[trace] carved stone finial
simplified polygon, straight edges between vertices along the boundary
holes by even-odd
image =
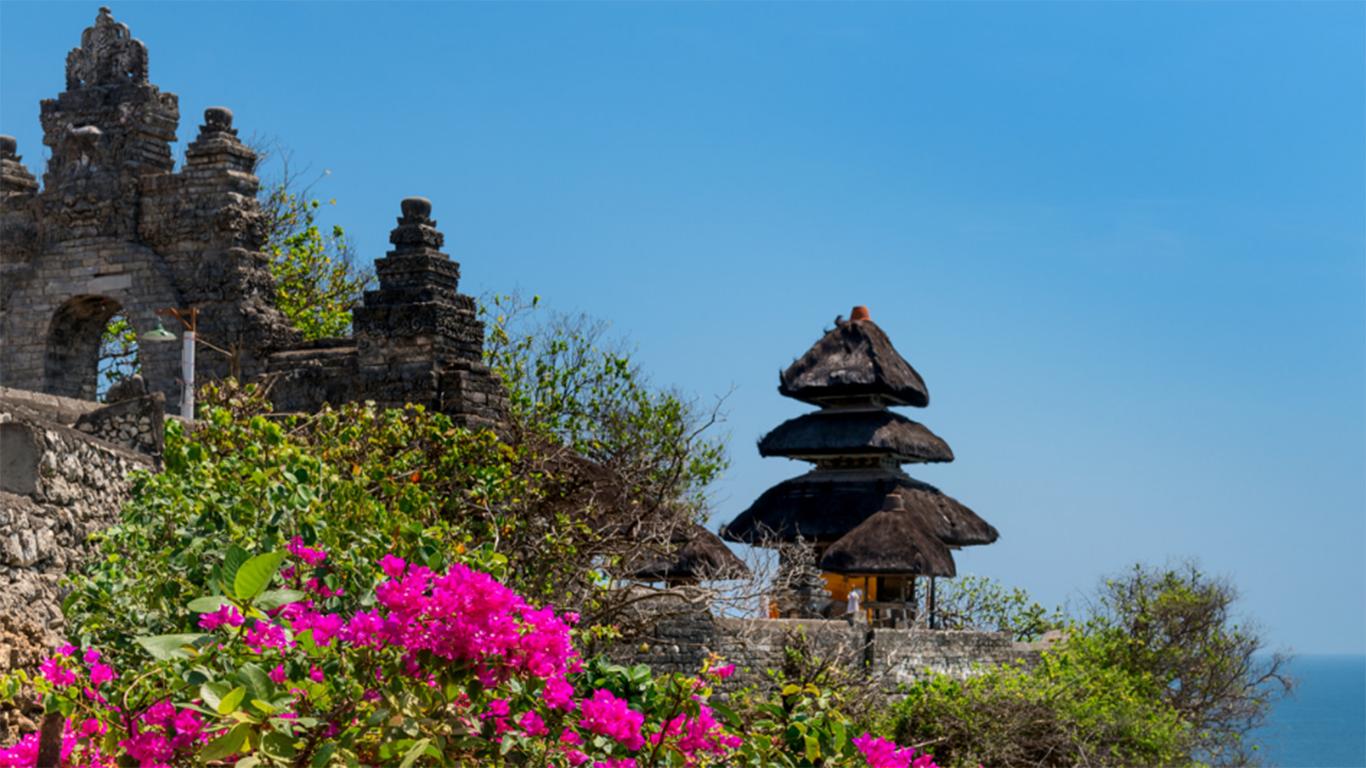
[[[71,50],[67,58],[67,90],[74,90],[87,87],[118,85],[129,83],[146,83],[148,76],[148,62],[147,49],[142,42],[133,38],[127,25],[114,21],[109,7],[101,7],[94,25],[83,30],[80,47]]]
[[[399,224],[412,223],[431,223],[430,215],[432,208],[431,202],[428,198],[416,196],[406,198],[401,201],[402,218]]]
[[[38,188],[35,178],[23,164],[17,153],[17,141],[15,137],[7,135],[0,135],[0,197],[7,198],[15,194],[30,195],[36,192]]]
[[[233,113],[229,108],[223,107],[209,107],[204,111],[205,129],[217,131],[227,131],[232,128],[233,118]]]
[[[401,201],[401,215],[397,221],[398,226],[391,232],[390,241],[395,247],[393,255],[414,254],[440,255],[439,248],[444,244],[444,236],[436,228],[436,223],[430,216],[432,205],[430,199],[415,196],[406,198]]]

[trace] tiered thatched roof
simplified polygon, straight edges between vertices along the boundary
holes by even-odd
[[[892,493],[887,496],[882,508],[828,548],[820,562],[822,570],[852,575],[910,574],[953,577],[956,573],[956,567],[948,548],[936,537],[927,533],[914,514],[905,508],[902,496]]]
[[[890,456],[900,462],[951,462],[954,455],[947,443],[924,426],[901,415],[884,409],[850,410],[827,409],[788,420],[767,434],[759,443],[759,452],[763,457],[782,456],[794,458],[816,458],[874,454]]]
[[[765,491],[753,504],[722,529],[721,536],[727,540],[756,544],[795,540],[797,535],[817,545],[835,542],[878,511],[890,492],[900,496],[908,513],[925,532],[954,547],[990,544],[998,538],[998,531],[969,508],[932,486],[914,479],[895,469],[870,468],[849,470],[817,470],[782,482]]]
[[[856,307],[849,321],[839,322],[810,349],[780,374],[780,394],[817,405],[874,397],[888,404],[924,407],[929,403],[928,391],[921,377],[894,348],[886,334],[869,317],[866,308]]]
[[[783,456],[816,463],[815,470],[770,488],[720,532],[725,539],[769,547],[800,538],[825,550],[822,568],[843,573],[944,576],[955,573],[950,548],[994,543],[998,531],[962,503],[896,469],[902,463],[949,462],[955,458],[947,443],[921,424],[887,410],[892,405],[927,406],[929,398],[923,379],[893,347],[886,334],[871,320],[866,307],[855,307],[848,321],[841,321],[779,376],[781,394],[820,406],[821,410],[786,421],[759,441],[762,456]]]

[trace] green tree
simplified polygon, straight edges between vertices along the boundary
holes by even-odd
[[[1236,587],[1226,579],[1210,576],[1192,562],[1166,567],[1135,565],[1127,574],[1106,580],[1089,610],[1087,633],[1107,639],[1100,661],[1159,682],[1162,699],[1190,726],[1192,755],[1218,765],[1247,764],[1254,756],[1245,736],[1263,723],[1274,701],[1291,690],[1293,683],[1285,672],[1286,657],[1280,653],[1264,654],[1264,642],[1254,625],[1234,614],[1238,594]]]
[[[708,487],[729,466],[723,441],[712,434],[721,420],[720,401],[709,408],[675,390],[655,387],[632,360],[622,341],[609,338],[607,325],[586,316],[545,313],[537,296],[528,301],[515,296],[496,296],[481,310],[488,322],[485,358],[509,389],[512,427],[520,438],[551,438],[579,455],[610,470],[625,483],[629,493],[655,508],[678,507],[695,516],[706,504]]]
[[[581,502],[592,506],[571,516],[588,529],[576,539],[582,571],[569,574],[569,582],[597,579],[600,587],[614,576],[630,575],[633,563],[670,554],[679,539],[676,535],[705,520],[709,486],[728,465],[723,441],[712,434],[720,419],[720,401],[708,408],[674,390],[654,386],[635,364],[621,342],[608,337],[606,325],[586,317],[545,313],[538,301],[499,296],[482,308],[487,323],[486,360],[508,387],[510,429],[515,445],[534,445],[552,474],[576,478]],[[642,626],[626,621],[642,614],[626,609],[661,592],[630,596],[623,590],[590,589],[585,582],[576,591],[593,597],[579,606],[590,622],[611,623],[627,635]]]
[[[271,259],[271,271],[275,281],[275,303],[306,340],[347,335],[351,326],[351,312],[373,279],[372,272],[358,264],[354,250],[341,225],[326,227],[318,221],[324,204],[313,192],[317,182],[329,175],[329,170],[309,181],[291,164],[292,152],[278,142],[255,137],[250,142],[257,158],[256,172],[271,168],[258,194],[258,203],[262,211],[263,249]],[[335,200],[328,200],[326,205],[335,206]]]
[[[962,681],[939,673],[909,687],[906,697],[895,705],[891,730],[899,739],[912,744],[928,744],[945,768],[970,768],[981,765],[1009,768],[1028,766],[1067,768],[1080,765],[1165,766],[1189,764],[1189,725],[1162,699],[1159,682],[1127,669],[1105,663],[1112,637],[1078,634],[1043,653],[1036,664],[1015,663],[993,668]]]
[[[266,249],[271,258],[271,271],[275,281],[275,304],[307,340],[346,335],[351,327],[351,311],[372,279],[370,272],[357,268],[353,250],[342,227],[337,224],[326,230],[317,220],[322,202],[291,190],[288,182],[280,182],[266,193],[263,207],[267,218]]]
[[[999,666],[963,682],[939,674],[911,687],[907,698],[896,706],[892,727],[899,739],[912,743],[932,742],[943,764],[955,766],[1185,765],[1190,764],[1244,765],[1254,762],[1255,748],[1246,736],[1263,722],[1273,701],[1292,685],[1283,672],[1284,656],[1262,654],[1263,644],[1256,630],[1233,614],[1237,593],[1228,581],[1208,576],[1192,563],[1174,567],[1135,566],[1129,573],[1105,581],[1082,614],[1065,625],[1063,639],[1043,652],[1038,664]],[[965,614],[975,624],[1003,622],[1016,631],[1034,624],[1039,612],[1024,593],[968,584],[964,595],[988,595]]]
[[[416,408],[382,410],[360,403],[307,415],[276,417],[256,389],[228,384],[203,389],[201,417],[192,427],[168,420],[162,472],[138,474],[118,523],[93,537],[99,552],[81,572],[72,576],[64,607],[72,640],[97,644],[116,655],[135,654],[132,636],[176,631],[186,622],[186,600],[207,592],[229,544],[250,551],[282,550],[295,536],[333,552],[327,586],[352,597],[366,593],[373,563],[387,551],[432,566],[513,551],[524,581],[544,588],[543,574],[561,575],[563,548],[557,539],[538,525],[538,548],[513,547],[542,497],[523,454],[488,432],[455,428],[445,416]]]
[[[125,315],[119,313],[110,318],[102,331],[97,372],[97,394],[102,398],[113,384],[140,373],[141,366],[138,354],[138,340],[136,331]]]
[[[1040,639],[1044,633],[1062,627],[1063,618],[1060,611],[1048,609],[1032,599],[1024,589],[1008,587],[990,578],[970,575],[941,581],[935,606],[938,625],[944,629],[959,629],[1002,632],[1010,632],[1016,641],[1029,642]]]

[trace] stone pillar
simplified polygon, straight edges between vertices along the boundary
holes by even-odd
[[[431,217],[431,202],[423,197],[404,198],[397,225],[389,237],[394,249],[374,263],[380,288],[365,293],[363,305],[353,312],[353,325],[361,374],[369,383],[365,391],[377,401],[391,406],[413,401],[433,405],[437,399],[439,370],[451,350],[450,336],[462,312],[473,315],[473,300],[458,293],[459,265],[439,250],[445,240]]]
[[[13,282],[5,280],[5,273],[26,263],[32,256],[36,232],[32,204],[39,186],[34,176],[23,163],[17,152],[17,142],[13,136],[0,136],[0,283]],[[0,298],[0,313],[4,310],[5,301]],[[6,292],[5,286],[0,286],[0,297]]]
[[[205,348],[196,358],[196,378],[207,381],[238,373],[248,379],[262,371],[267,354],[298,342],[298,335],[275,306],[269,255],[264,253],[264,220],[256,198],[260,180],[253,174],[257,155],[241,141],[233,124],[233,112],[225,107],[209,107],[195,139],[187,146],[185,167],[178,173],[144,178],[139,234],[162,255],[181,293],[182,308],[199,309],[198,330],[204,341],[235,353],[230,356]]]
[[[196,171],[211,174],[220,187],[227,180],[237,181],[243,194],[255,195],[259,184],[253,173],[256,160],[256,154],[238,139],[238,132],[233,126],[233,112],[225,107],[209,107],[204,114],[204,122],[196,139],[186,149],[186,176],[193,177]]]
[[[17,153],[17,140],[12,136],[0,135],[0,197],[7,202],[13,197],[31,199],[38,190],[38,183],[33,175],[22,162],[22,158]]]
[[[483,324],[477,319],[474,299],[458,292],[460,266],[440,250],[445,240],[431,216],[431,202],[424,197],[404,198],[397,224],[389,239],[395,248],[375,263],[379,289],[366,292],[363,305],[355,310],[352,321],[366,397],[394,407],[410,401],[451,414],[459,423],[474,426],[493,426],[503,414],[503,388],[483,364]]]

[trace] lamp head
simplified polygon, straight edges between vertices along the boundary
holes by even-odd
[[[140,336],[140,340],[155,343],[176,341],[178,337],[173,333],[165,329],[160,320],[157,320],[157,327],[153,330],[145,333]]]

